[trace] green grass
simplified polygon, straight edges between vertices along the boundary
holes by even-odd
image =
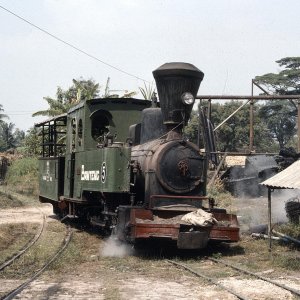
[[[11,194],[11,193],[6,190],[0,190],[0,209],[9,208],[11,208],[20,207],[24,205],[22,201],[16,197]]]
[[[7,259],[11,257],[12,253],[14,253],[24,247],[27,242],[32,239],[37,229],[37,224],[30,223],[28,224],[6,224],[0,225],[0,264],[7,260]]]
[[[220,179],[217,179],[213,185],[209,187],[208,186],[207,193],[208,197],[214,198],[215,202],[217,207],[224,208],[232,208],[234,203],[234,197],[229,193],[231,192],[226,191],[222,182]]]
[[[14,208],[26,206],[38,206],[39,204],[37,196],[26,195],[17,193],[13,187],[7,186],[0,186],[0,209]]]
[[[29,195],[33,195],[38,196],[38,162],[37,158],[20,158],[22,159],[17,159],[13,161],[11,165],[9,166],[5,181],[8,187],[18,193]]]
[[[283,268],[287,270],[299,271],[300,269],[300,255],[297,253],[293,252],[285,251],[285,253],[276,253],[273,255],[272,262],[274,266],[279,266],[277,267]]]
[[[35,271],[40,269],[45,263],[50,258],[51,258],[60,246],[65,236],[65,227],[63,224],[56,222],[52,222],[47,224],[45,231],[42,236],[34,246],[30,248],[28,252],[27,252],[14,262],[14,264],[6,268],[0,275],[1,278],[18,279],[24,279]],[[21,248],[22,241],[22,237],[18,236],[12,244],[17,249]],[[35,232],[32,229],[31,232]]]

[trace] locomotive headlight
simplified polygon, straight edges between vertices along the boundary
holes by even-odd
[[[191,105],[194,104],[195,99],[193,95],[191,93],[187,92],[186,92],[184,93],[183,93],[181,97],[183,104],[187,105]]]

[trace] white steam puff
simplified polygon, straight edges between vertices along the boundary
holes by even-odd
[[[132,246],[121,242],[118,240],[116,236],[112,235],[106,240],[103,248],[101,249],[100,250],[100,255],[103,257],[123,257],[131,255],[134,253],[134,250]]]
[[[268,223],[268,200],[266,195],[254,198],[250,198],[240,197],[236,198],[237,209],[238,211],[241,228],[241,232],[249,231],[247,230],[251,227]],[[294,197],[299,196],[299,191],[295,190],[280,189],[278,190],[274,190],[271,195],[271,205],[272,223],[283,223],[288,221],[286,214],[285,207],[285,203],[290,199]]]

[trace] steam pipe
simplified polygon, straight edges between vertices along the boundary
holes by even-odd
[[[229,116],[224,120],[217,126],[214,128],[214,132],[215,131],[220,127],[226,122],[233,116],[242,108],[249,103],[250,100],[249,100],[243,104],[237,109]]]
[[[281,237],[282,238],[286,239],[298,245],[300,245],[300,240],[298,240],[294,238],[287,235],[281,233],[274,230],[273,229],[273,233]]]
[[[233,95],[198,95],[197,94],[196,99],[207,100],[211,99],[212,100],[283,100],[287,99],[298,100],[300,99],[300,95],[263,95],[257,96]]]

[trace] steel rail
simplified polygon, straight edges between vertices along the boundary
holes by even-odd
[[[188,271],[198,277],[200,277],[212,283],[217,286],[218,286],[237,297],[239,299],[243,300],[247,300],[250,298],[247,298],[237,293],[233,290],[228,288],[212,278],[202,274],[196,271],[184,264],[179,263],[171,260],[166,260],[167,262],[176,266],[184,269]]]
[[[66,236],[61,246],[55,254],[45,263],[43,267],[38,270],[34,275],[25,282],[10,292],[5,295],[1,297],[1,300],[10,300],[12,299],[22,291],[32,282],[46,270],[48,266],[56,260],[66,248],[69,244],[71,240],[73,232],[70,228],[71,227],[68,227]]]
[[[24,245],[24,247],[19,250],[19,251],[12,255],[13,256],[0,265],[0,271],[4,270],[5,268],[11,264],[18,258],[25,253],[35,244],[40,237],[44,229],[46,220],[46,216],[44,214],[43,217],[43,221],[38,231],[34,237]]]
[[[216,263],[222,264],[244,273],[248,275],[250,275],[259,279],[267,282],[277,286],[290,292],[294,294],[295,295],[300,296],[300,291],[293,288],[287,286],[283,284],[281,284],[277,282],[262,276],[254,273],[245,269],[239,267],[231,264],[222,260],[211,258],[208,257],[207,259]]]

